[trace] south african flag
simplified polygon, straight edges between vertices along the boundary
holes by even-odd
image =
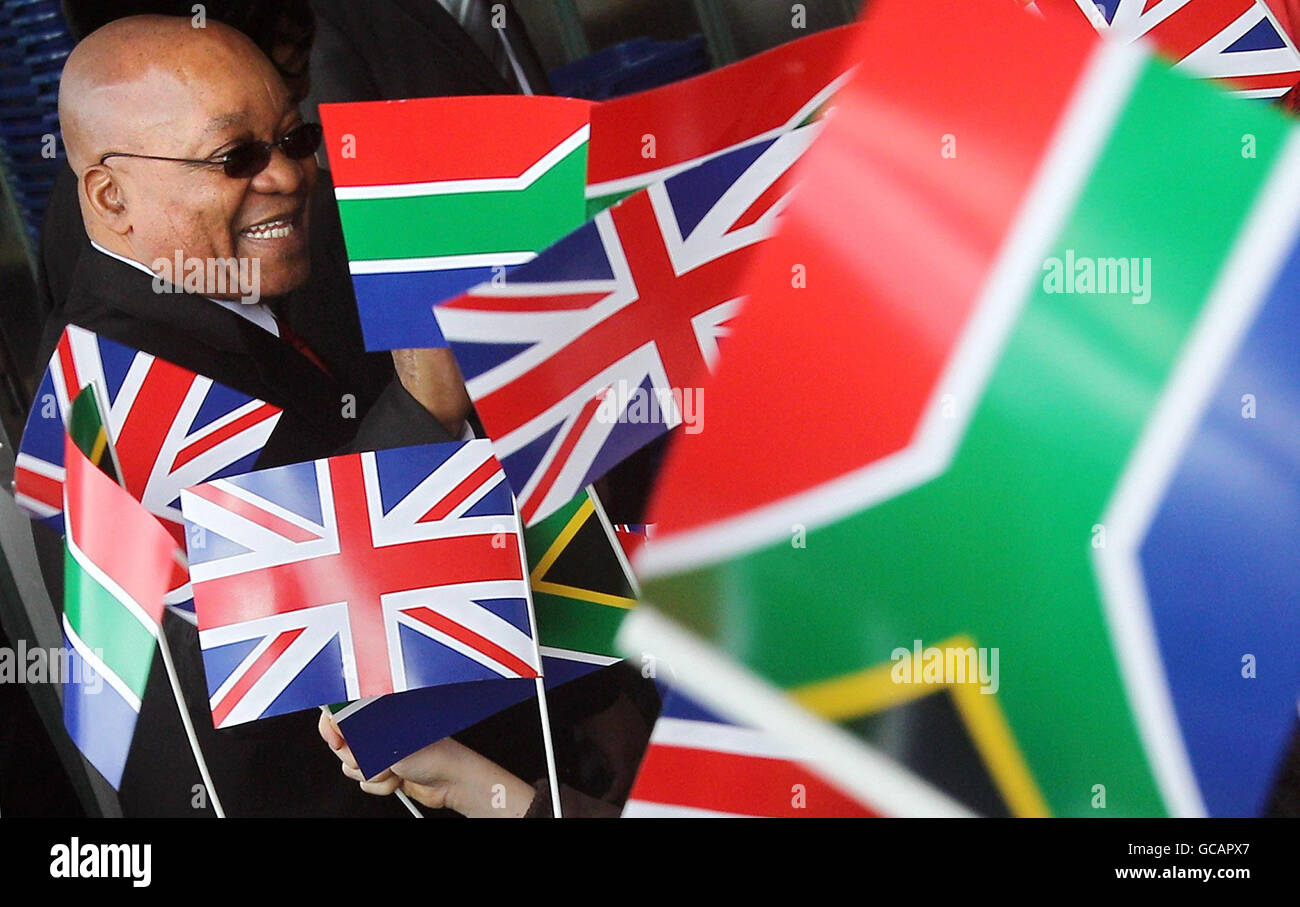
[[[670,658],[689,693],[729,717],[802,739],[829,778],[868,801],[912,813],[901,786],[884,790],[872,767],[882,751],[975,812],[1018,815],[1129,816],[1259,814],[1294,722],[1300,683],[1300,573],[1293,546],[1300,533],[1300,295],[1300,136],[1282,116],[1171,72],[1141,49],[1050,26],[1002,1],[876,0],[866,17],[858,71],[802,167],[800,191],[757,268],[709,394],[709,423],[673,447],[650,516],[658,530],[637,561],[646,602],[624,622],[621,645]]]

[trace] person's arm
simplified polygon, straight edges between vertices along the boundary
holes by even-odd
[[[487,758],[451,738],[436,742],[403,759],[375,777],[367,779],[361,772],[351,751],[331,716],[323,710],[318,724],[321,735],[341,761],[344,775],[359,782],[362,791],[383,797],[400,790],[418,802],[432,809],[448,808],[472,818],[516,818],[524,816],[535,799],[534,788]]]
[[[430,808],[450,808],[468,817],[537,818],[552,817],[550,786],[545,778],[531,785],[452,737],[438,741],[401,760],[374,778],[365,779],[335,722],[323,711],[319,723],[320,733],[342,763],[343,774],[359,782],[363,791],[376,795],[390,795],[398,789]],[[611,705],[580,723],[580,739],[598,753],[611,779],[599,798],[560,784],[561,812],[567,818],[618,817],[649,740],[653,717],[645,714],[627,692],[619,694]]]
[[[449,348],[395,350],[392,354],[397,377],[373,404],[362,421],[353,440],[342,452],[346,453],[458,440],[462,437],[465,421],[473,405]]]

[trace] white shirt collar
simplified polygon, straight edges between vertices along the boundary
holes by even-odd
[[[204,297],[267,331],[275,336],[280,337],[278,325],[272,313],[261,303],[245,303],[233,300],[214,299],[210,297]],[[155,279],[158,275],[142,263],[108,250],[91,239],[91,245],[101,253],[133,267]]]

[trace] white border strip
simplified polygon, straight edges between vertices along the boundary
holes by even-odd
[[[1206,808],[1195,779],[1172,702],[1146,593],[1139,553],[1144,538],[1212,394],[1283,267],[1300,225],[1300,133],[1292,129],[1270,175],[1257,192],[1257,201],[1231,251],[1130,458],[1101,519],[1109,537],[1108,547],[1091,551],[1126,689],[1166,804],[1176,816],[1205,816]]]
[[[454,255],[388,259],[355,260],[348,263],[351,275],[364,275],[386,273],[404,273],[500,266],[512,266],[529,262],[538,255],[532,251],[503,251]]]
[[[585,124],[554,147],[517,177],[478,178],[364,186],[335,187],[336,201],[400,198],[420,196],[516,191],[527,189],[543,175],[589,140],[590,124]]]

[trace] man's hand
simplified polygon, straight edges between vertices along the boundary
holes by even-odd
[[[459,438],[463,430],[465,420],[472,408],[472,404],[459,369],[449,348],[392,350],[392,355],[397,376],[406,390],[432,414],[437,418],[454,438]]]
[[[322,710],[318,726],[322,737],[340,759],[344,775],[359,782],[363,792],[383,796],[400,790],[429,808],[450,808],[470,818],[522,818],[531,803],[535,792],[533,787],[481,755],[449,737],[429,745],[400,761],[373,778],[365,778],[331,716]]]

